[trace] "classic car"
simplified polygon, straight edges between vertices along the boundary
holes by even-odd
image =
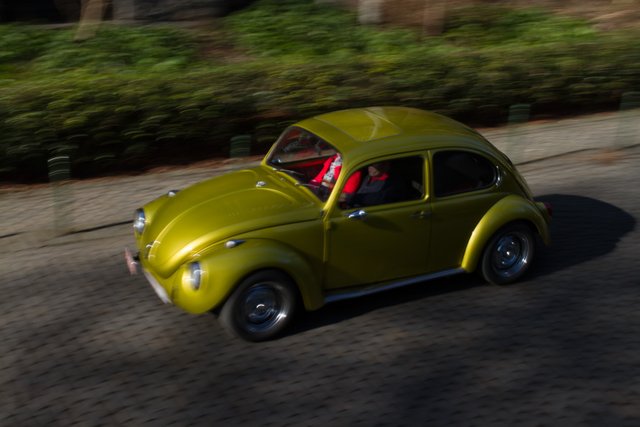
[[[133,225],[137,250],[125,252],[131,272],[141,270],[161,300],[194,314],[214,312],[228,333],[254,342],[273,338],[288,325],[297,309],[316,310],[328,303],[450,275],[478,271],[488,283],[505,284],[518,280],[529,268],[539,241],[548,244],[551,206],[535,201],[529,188],[510,160],[477,132],[456,121],[431,112],[405,107],[372,107],[333,112],[306,119],[284,130],[259,166],[237,170],[161,196],[136,211]]]

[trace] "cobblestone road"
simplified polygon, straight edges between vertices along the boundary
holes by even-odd
[[[301,317],[287,336],[275,341],[252,345],[226,337],[211,316],[192,316],[161,304],[141,277],[129,277],[122,259],[122,246],[131,243],[130,224],[116,225],[129,219],[132,203],[144,200],[145,191],[164,191],[164,186],[201,178],[197,173],[127,178],[116,182],[139,187],[113,193],[113,180],[76,184],[75,199],[91,194],[98,202],[108,189],[109,203],[89,206],[100,220],[81,224],[93,230],[55,238],[30,231],[30,218],[36,230],[45,223],[49,188],[2,194],[0,209],[7,218],[0,240],[0,426],[193,426],[232,425],[353,426],[357,425],[474,426],[507,425],[640,426],[640,270],[640,240],[636,222],[640,214],[640,147],[610,155],[594,149],[525,164],[519,167],[540,199],[554,203],[553,245],[539,256],[533,270],[522,283],[507,287],[486,286],[473,276],[457,276],[357,300],[337,303]],[[144,195],[133,201],[123,195],[137,192]],[[76,223],[87,212],[76,206]],[[7,210],[21,214],[16,220]],[[531,138],[541,137],[532,129]]]

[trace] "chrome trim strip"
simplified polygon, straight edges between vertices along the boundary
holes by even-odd
[[[455,268],[405,279],[390,283],[379,287],[362,289],[353,291],[330,295],[326,297],[324,301],[326,304],[338,301],[360,297],[390,290],[433,279],[445,277],[465,272],[464,268]]]
[[[503,178],[503,173],[502,169],[498,166],[495,166],[496,170],[496,173],[495,186],[498,187],[502,184]]]

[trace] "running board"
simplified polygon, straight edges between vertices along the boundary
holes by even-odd
[[[454,268],[456,269],[451,269],[405,279],[393,282],[377,287],[373,287],[329,295],[324,300],[325,304],[332,303],[338,301],[360,297],[386,291],[411,285],[429,280],[445,277],[465,272],[465,270],[461,268]]]

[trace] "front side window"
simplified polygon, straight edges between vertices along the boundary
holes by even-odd
[[[497,178],[497,170],[494,164],[484,157],[478,154],[471,152],[459,150],[439,151],[433,157],[433,178],[435,197],[442,197],[477,190],[489,187],[495,183]]]
[[[345,208],[372,206],[405,201],[421,199],[424,195],[424,159],[420,156],[411,156],[402,158],[373,162],[354,172],[352,176],[360,175],[360,183],[355,192],[349,193],[345,185],[341,199]]]

